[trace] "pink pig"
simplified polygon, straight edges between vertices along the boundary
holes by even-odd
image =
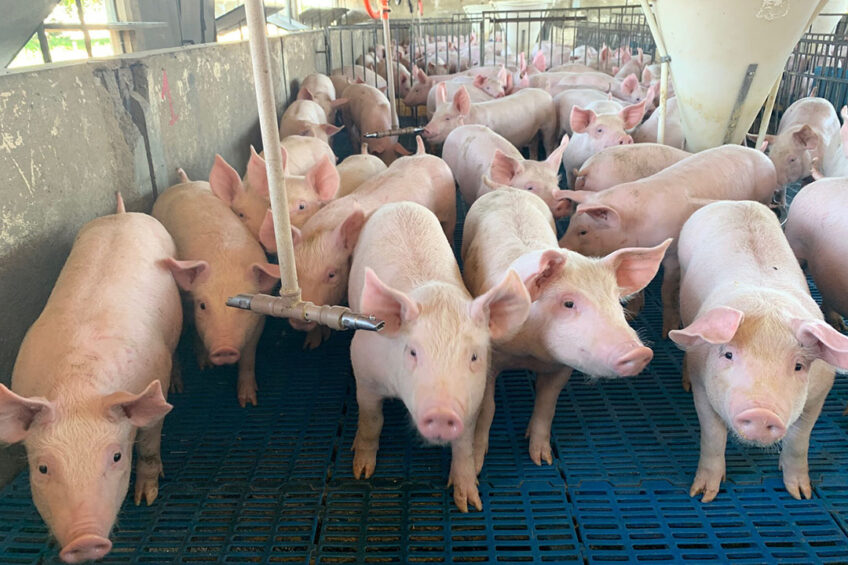
[[[621,184],[641,179],[652,175],[690,156],[690,153],[665,145],[653,143],[635,143],[608,147],[589,158],[575,174],[575,190],[581,190],[597,192]]]
[[[490,343],[509,338],[527,317],[530,302],[528,294],[515,272],[508,272],[487,292],[473,300],[464,284],[450,244],[443,236],[440,222],[430,210],[412,202],[400,202],[385,205],[370,216],[364,228],[353,256],[349,286],[350,303],[353,310],[371,313],[387,324],[380,333],[357,331],[351,344],[351,360],[355,377],[359,419],[354,445],[353,476],[369,478],[374,473],[382,423],[382,400],[387,397],[400,397],[408,409],[419,432],[427,442],[452,445],[452,460],[449,483],[454,486],[454,500],[460,511],[467,512],[469,503],[481,511],[482,503],[477,489],[472,444],[476,421],[486,381]]]
[[[842,316],[848,314],[848,221],[848,177],[821,179],[805,186],[793,199],[785,226],[786,237],[798,260],[805,265],[822,295],[822,308],[826,320],[839,331],[848,331]]]
[[[754,200],[770,204],[778,188],[774,168],[770,160],[760,151],[736,145],[725,145],[697,153],[649,177],[612,187],[601,192],[563,191],[559,194],[579,204],[560,243],[564,247],[588,255],[602,255],[623,247],[638,245],[656,245],[669,238],[677,237],[683,224],[695,210],[715,200]],[[679,280],[676,245],[672,245],[663,261],[664,273],[662,290],[663,310],[663,338],[680,323],[677,303]]]
[[[299,100],[311,100],[319,104],[324,111],[326,116],[326,121],[331,124],[335,121],[335,117],[337,108],[347,102],[343,99],[337,99],[334,85],[328,76],[320,73],[313,73],[304,78],[300,85],[297,98]]]
[[[672,331],[669,336],[686,354],[684,361],[684,381],[690,383],[701,428],[700,460],[689,495],[703,494],[703,503],[715,499],[725,475],[725,451],[728,428],[743,443],[764,447],[782,441],[779,462],[786,490],[796,499],[812,497],[807,458],[810,434],[834,381],[834,367],[848,369],[848,339],[822,321],[822,314],[810,294],[804,276],[773,212],[756,202],[714,202],[693,213],[681,230],[678,249],[682,278],[680,300],[684,329]]]
[[[543,162],[525,160],[519,151],[507,140],[484,125],[466,125],[455,129],[446,138],[443,150],[443,157],[453,173],[463,199],[469,205],[492,189],[481,179],[487,174],[495,184],[506,185],[528,191],[540,197],[550,207],[553,214],[558,217],[565,215],[570,206],[554,197],[559,193],[558,172],[562,154],[568,143],[568,136],[563,138],[558,148]]]
[[[392,119],[389,101],[381,91],[371,86],[364,84],[354,83],[345,88],[343,96],[348,100],[347,105],[343,107],[342,116],[349,133],[355,152],[360,149],[359,144],[366,141],[370,152],[378,155],[387,164],[391,163],[399,155],[407,155],[408,151],[398,143],[397,135],[373,139],[366,139],[361,136],[367,133],[383,131],[392,129]]]
[[[671,97],[666,100],[666,109],[665,135],[663,144],[680,149],[685,149],[685,140],[676,97]],[[657,108],[646,121],[637,127],[633,132],[632,136],[635,143],[656,143],[658,139],[660,108]]]
[[[642,289],[654,277],[670,239],[651,249],[638,248],[620,249],[601,259],[587,257],[558,247],[552,215],[543,202],[524,191],[503,190],[489,193],[479,198],[469,210],[464,226],[462,250],[465,280],[473,295],[485,294],[510,270],[516,270],[529,291],[532,302],[529,316],[514,337],[495,346],[493,360],[475,439],[475,460],[479,472],[488,444],[488,435],[494,413],[494,381],[500,371],[508,369],[529,369],[537,372],[535,407],[527,429],[530,457],[538,465],[541,461],[552,462],[550,442],[551,426],[559,394],[575,368],[588,375],[606,377],[638,375],[652,358],[652,351],[643,345],[635,332],[626,322],[620,300]]]
[[[483,102],[504,96],[504,89],[498,81],[489,79],[482,75],[474,77],[459,77],[439,83],[429,91],[427,102],[427,117],[431,119],[439,105],[446,104],[448,100],[452,100],[458,90],[463,86],[467,91],[472,103]]]
[[[640,103],[622,108],[617,102],[603,101],[590,103],[585,109],[578,106],[572,106],[570,116],[570,127],[573,132],[571,140],[563,155],[562,161],[566,172],[568,186],[573,187],[576,176],[575,172],[593,155],[608,147],[633,143],[632,137],[626,132],[640,123],[644,115],[645,100]]]
[[[201,367],[207,361],[214,365],[238,364],[238,400],[241,405],[256,404],[255,352],[264,323],[264,318],[251,312],[225,306],[227,298],[242,293],[261,293],[270,291],[280,279],[279,267],[268,263],[260,245],[231,209],[214,195],[207,182],[189,182],[173,186],[160,195],[154,204],[152,213],[171,234],[176,244],[178,260],[170,260],[168,264],[179,286],[190,295],[192,316],[200,339],[195,345]]]
[[[338,171],[340,183],[337,196],[341,197],[351,193],[366,181],[387,169],[386,165],[382,160],[375,156],[368,153],[368,145],[365,143],[361,143],[361,154],[350,155],[335,167]]]
[[[327,116],[321,105],[311,99],[298,99],[288,106],[281,119],[279,126],[279,131],[281,139],[291,135],[301,135],[315,137],[325,142],[329,142],[329,137],[339,132],[341,128],[327,123]]]
[[[44,309],[23,340],[12,374],[12,391],[0,384],[0,441],[8,443],[24,442],[27,451],[32,495],[36,507],[61,546],[60,558],[68,564],[100,559],[112,548],[108,537],[128,490],[135,440],[139,457],[136,465],[135,502],[151,504],[158,496],[158,479],[162,471],[160,446],[163,417],[173,408],[165,400],[172,368],[172,356],[178,340],[182,321],[179,292],[166,264],[175,255],[174,242],[160,223],[149,216],[136,213],[121,213],[91,220],[80,231]]]

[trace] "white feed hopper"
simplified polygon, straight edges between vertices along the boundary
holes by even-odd
[[[688,150],[698,151],[723,144],[741,142],[774,84],[783,71],[786,61],[820,3],[814,0],[654,0],[654,10],[659,30],[671,61],[670,66]]]

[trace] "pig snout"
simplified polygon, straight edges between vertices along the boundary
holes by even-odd
[[[653,353],[651,349],[635,342],[624,344],[613,358],[613,369],[620,377],[636,376],[643,370],[652,359]]]
[[[110,540],[96,535],[89,534],[76,537],[61,550],[60,557],[65,563],[70,563],[74,564],[88,561],[101,559],[111,550],[112,544]]]
[[[786,434],[786,427],[779,416],[770,410],[763,408],[751,408],[738,413],[733,419],[733,425],[736,431],[743,439],[764,445],[768,445],[780,440]]]
[[[417,423],[418,430],[424,438],[430,441],[439,443],[452,441],[460,436],[463,431],[463,422],[456,410],[442,406],[425,409],[422,414]]]
[[[632,137],[633,136],[628,135],[624,135],[620,137],[618,141],[618,145],[627,145],[635,143]]]
[[[212,364],[218,366],[232,364],[238,362],[240,358],[240,353],[238,349],[227,346],[222,346],[212,350],[209,357]]]
[[[308,322],[303,320],[291,318],[289,320],[290,324],[295,330],[307,332],[311,331],[317,327],[317,323],[313,321]]]

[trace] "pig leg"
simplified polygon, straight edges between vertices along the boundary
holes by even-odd
[[[685,353],[684,355],[682,365],[682,375],[681,380],[682,388],[687,392],[691,392],[691,379],[689,374],[688,357]]]
[[[452,456],[450,476],[448,486],[453,486],[454,490],[453,495],[456,506],[463,513],[467,512],[470,502],[478,511],[482,511],[482,503],[477,486],[477,475],[474,468],[474,461],[473,440],[475,433],[474,419],[463,432],[461,436],[452,442]]]
[[[198,369],[203,370],[211,366],[208,357],[208,352],[199,334],[195,330],[194,339],[194,346]]]
[[[323,342],[328,340],[331,334],[331,331],[329,327],[319,325],[307,332],[307,335],[303,345],[303,349],[313,350],[320,346]]]
[[[260,326],[254,334],[247,342],[244,347],[241,357],[238,363],[238,375],[237,388],[238,400],[241,407],[245,407],[248,402],[255,406],[257,405],[257,392],[258,388],[255,377],[255,360],[258,341],[261,334],[262,327]]]
[[[495,412],[495,383],[498,372],[490,368],[480,409],[475,428],[475,432],[473,445],[474,459],[476,474],[480,473],[488,450],[489,442],[489,435]]]
[[[552,465],[552,454],[550,442],[552,421],[555,414],[557,401],[560,393],[567,383],[572,373],[572,368],[567,367],[555,373],[538,373],[536,380],[536,397],[532,416],[525,435],[529,440],[529,455],[536,465],[541,465],[542,460]]]
[[[170,381],[169,392],[181,393],[184,392],[183,382],[182,378],[181,365],[175,351],[172,359],[171,374]]]
[[[552,152],[556,150],[557,146],[557,119],[554,113],[549,119],[544,121],[541,125],[540,133],[545,150],[546,157],[550,156]]]
[[[782,469],[785,488],[794,499],[813,498],[808,469],[808,453],[811,431],[821,412],[826,397],[832,386],[834,378],[834,373],[830,368],[817,367],[818,375],[810,375],[810,382],[821,383],[821,386],[812,387],[802,413],[799,418],[788,430],[782,444],[782,449],[779,460],[779,468]]]
[[[357,379],[356,389],[359,413],[357,431],[352,448],[354,452],[353,473],[355,478],[370,478],[374,472],[376,465],[376,456],[379,446],[379,439],[383,424],[383,414],[382,409],[383,397],[371,387]]]
[[[725,423],[713,409],[709,401],[703,383],[697,381],[693,383],[692,391],[700,425],[700,455],[697,471],[689,493],[691,497],[703,493],[701,501],[705,503],[713,500],[718,493],[722,482],[725,476],[725,455],[727,435],[727,429]]]
[[[149,507],[158,496],[158,481],[163,472],[160,453],[161,439],[161,431],[164,422],[164,418],[157,423],[147,428],[140,428],[137,433],[136,443],[138,452],[138,459],[136,469],[134,503],[139,506],[143,498]]]
[[[829,306],[826,301],[823,301],[822,306],[822,312],[823,310],[827,322],[838,331],[843,332],[848,331],[848,327],[840,314]]]
[[[681,321],[679,307],[680,279],[680,266],[675,252],[667,254],[662,263],[664,271],[661,292],[663,311],[663,321],[662,338],[666,339],[670,331],[679,328]]]
[[[541,135],[534,134],[530,141],[528,145],[529,155],[529,160],[539,160],[539,139]]]

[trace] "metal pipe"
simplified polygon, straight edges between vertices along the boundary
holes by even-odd
[[[420,127],[410,126],[411,127],[399,128],[382,131],[365,133],[362,137],[369,138],[380,138],[399,135],[412,134],[417,134],[424,130],[424,127]]]
[[[666,107],[668,80],[670,58],[667,53],[664,42],[653,14],[649,5],[648,0],[640,0],[642,8],[646,21],[654,39],[661,63],[660,94],[660,104],[656,111],[660,111],[658,122],[657,142],[661,144],[664,143],[664,139],[666,118]]]
[[[380,331],[386,323],[371,316],[353,313],[347,307],[327,305],[316,305],[310,302],[300,302],[293,304],[284,298],[261,294],[240,294],[227,299],[228,306],[252,311],[261,314],[285,318],[294,318],[310,322],[315,322],[333,329],[342,331],[350,329],[359,330]]]
[[[769,125],[778,90],[782,80],[782,73],[776,80],[766,100],[765,106],[761,120],[760,126],[755,144],[755,148],[759,149],[762,145]]]
[[[383,16],[382,21],[384,48],[386,75],[386,79],[388,87],[388,97],[391,109],[392,125],[396,128],[399,124],[397,110],[397,101],[396,101],[394,80],[395,76],[395,70],[392,64],[392,52],[390,38],[389,15],[390,9],[387,2],[383,6]]]
[[[261,132],[269,184],[271,207],[280,267],[282,284],[280,295],[294,304],[302,300],[297,278],[282,159],[274,93],[271,82],[270,60],[266,35],[265,12],[261,0],[246,0],[245,5],[247,24],[249,32],[249,42]]]

